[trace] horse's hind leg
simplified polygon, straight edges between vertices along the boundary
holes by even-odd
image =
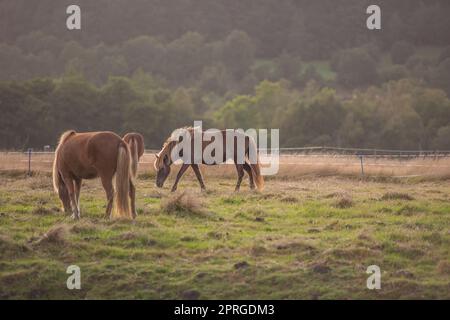
[[[136,189],[134,184],[133,181],[130,180],[130,184],[129,193],[131,205],[132,218],[135,219],[137,215],[136,210],[135,201]]]
[[[235,189],[236,192],[240,190],[240,186],[244,175],[244,166],[241,164],[236,164],[236,169],[238,174],[238,178],[237,183]]]
[[[193,164],[191,165],[198,180],[200,184],[202,191],[205,190],[206,190],[203,179],[202,174],[198,165],[197,164]]]
[[[107,207],[106,211],[105,218],[111,218],[111,213],[113,204],[114,194],[114,190],[112,181],[113,177],[111,176],[101,175],[101,181],[104,189],[106,193],[108,204],[107,202]]]
[[[78,213],[80,214],[80,203],[79,201],[80,197],[80,193],[81,189],[82,179],[78,178],[76,178],[74,179],[75,185],[75,193],[77,204]]]
[[[72,218],[77,219],[81,218],[80,217],[78,209],[78,205],[75,190],[74,184],[74,180],[71,177],[65,176],[63,178],[68,191],[72,209]]]
[[[60,178],[58,182],[58,195],[60,199],[63,206],[63,209],[66,214],[70,214],[71,212],[71,208],[69,194],[66,186],[62,178]]]
[[[248,162],[245,162],[244,165],[244,169],[247,173],[249,177],[249,181],[250,189],[255,189],[254,179],[253,178],[253,174],[251,168],[251,167]]]

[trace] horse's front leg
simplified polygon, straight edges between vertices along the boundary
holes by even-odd
[[[177,190],[177,186],[179,181],[183,175],[190,165],[188,164],[183,164],[180,169],[178,173],[174,184],[171,190],[171,192],[175,192]]]
[[[71,207],[69,195],[67,188],[65,184],[62,179],[62,178],[59,179],[58,188],[58,195],[62,203],[64,212],[67,214],[71,214]]]
[[[253,180],[253,175],[250,164],[246,162],[245,164],[244,162],[244,169],[247,173],[249,177],[249,184],[251,190],[255,189],[254,178]]]
[[[244,175],[244,166],[241,164],[235,164],[238,175],[237,184],[236,182],[235,192],[239,191],[240,190],[240,186]]]
[[[204,184],[203,178],[199,167],[197,164],[193,164],[191,165],[198,180],[200,184],[202,191],[205,191],[206,189],[205,185]]]
[[[71,177],[67,176],[63,176],[64,182],[67,188],[70,200],[72,212],[72,218],[76,220],[80,219],[78,208],[77,198],[74,185],[74,181]]]

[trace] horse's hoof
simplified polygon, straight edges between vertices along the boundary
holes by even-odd
[[[74,220],[78,220],[81,218],[77,215],[73,215],[70,217]]]

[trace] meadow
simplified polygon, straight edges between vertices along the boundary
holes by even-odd
[[[203,169],[208,190],[202,193],[193,174],[185,175],[176,194],[169,193],[174,172],[163,189],[155,188],[152,170],[142,170],[137,183],[138,219],[134,222],[104,220],[105,198],[99,181],[84,181],[81,195],[81,221],[74,221],[59,211],[59,203],[52,189],[50,173],[44,171],[36,172],[29,178],[22,170],[5,170],[0,172],[0,299],[276,299],[450,299],[450,182],[445,178],[398,178],[383,176],[365,178],[332,172],[306,175],[301,171],[289,176],[283,166],[278,177],[267,179],[264,192],[251,192],[246,180],[239,194],[234,192],[235,176]],[[368,290],[366,286],[366,268],[374,264],[381,268],[381,290]],[[78,265],[81,269],[81,290],[67,290],[68,265]]]

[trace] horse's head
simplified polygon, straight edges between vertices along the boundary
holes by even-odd
[[[156,159],[154,163],[155,170],[157,171],[156,180],[156,186],[160,188],[162,188],[164,184],[165,181],[169,175],[171,170],[171,162],[170,155],[166,154],[162,155],[158,154],[156,154]]]
[[[166,141],[163,146],[160,152],[155,155],[156,157],[154,164],[154,167],[157,173],[156,178],[156,186],[162,188],[166,179],[170,173],[170,167],[174,161],[178,160],[178,156],[182,156],[182,151],[173,153],[175,146],[182,140],[180,140],[184,135],[189,134],[188,130],[184,128],[176,129],[172,134]]]

